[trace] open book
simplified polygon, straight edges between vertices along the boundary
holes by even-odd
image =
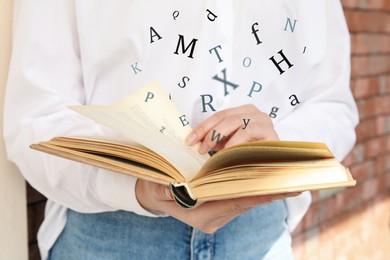
[[[191,130],[188,118],[180,113],[169,96],[156,82],[152,82],[116,104],[108,106],[99,106],[91,105],[70,107],[87,117],[120,133],[124,136],[123,140],[115,140],[104,137],[55,137],[48,141],[32,144],[31,148],[61,157],[110,170],[118,173],[130,175],[169,186],[177,202],[184,207],[194,207],[200,203],[207,201],[255,195],[272,194],[352,186],[356,184],[348,170],[336,160],[325,144],[312,142],[272,141],[258,141],[245,143],[224,149],[211,156],[198,153],[198,147],[185,145],[184,140]]]

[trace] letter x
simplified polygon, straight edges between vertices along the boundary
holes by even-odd
[[[226,68],[222,70],[223,78],[218,77],[218,75],[215,75],[213,78],[213,79],[221,82],[224,83],[224,96],[228,95],[229,93],[227,89],[227,85],[231,86],[231,88],[232,86],[234,90],[235,89],[240,85],[236,84],[235,84],[226,80]]]

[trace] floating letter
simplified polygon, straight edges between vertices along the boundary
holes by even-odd
[[[226,80],[226,68],[222,70],[223,78],[224,79],[219,78],[218,75],[216,75],[212,78],[214,79],[223,83],[224,83],[224,96],[228,95],[230,93],[227,90],[227,85],[229,85],[235,89],[240,85],[236,84],[235,84]]]
[[[294,19],[294,23],[292,25],[290,18],[287,18],[287,20],[285,26],[284,31],[287,31],[287,26],[289,25],[291,32],[294,32],[295,27],[297,20]]]
[[[182,82],[183,83],[182,85],[180,81],[180,83],[178,83],[178,85],[180,88],[185,88],[186,86],[186,80],[187,82],[190,81],[190,78],[186,76],[185,75],[182,79]]]
[[[260,83],[253,81],[252,87],[248,95],[246,96],[252,97],[252,93],[255,92],[260,92],[262,89],[262,85]]]
[[[179,11],[174,11],[173,14],[173,19],[176,20],[176,19],[179,15]]]
[[[150,27],[150,43],[153,43],[154,42],[153,38],[156,37],[157,37],[159,41],[162,37],[155,31],[153,27]]]
[[[248,67],[251,65],[251,58],[249,57],[245,57],[247,58],[244,58],[243,62],[243,66],[247,68]]]
[[[248,126],[250,119],[243,119],[244,123],[244,127],[241,129],[246,129],[247,125]],[[247,120],[247,121],[246,122],[246,120]]]
[[[225,138],[225,136],[222,136],[222,138],[220,133],[219,133],[215,136],[216,131],[214,129],[212,133],[211,141],[215,141],[213,140],[217,139],[216,144],[217,142],[217,144]]]
[[[183,115],[179,117],[180,120],[183,126],[184,127],[188,125],[189,123],[187,120],[185,115]]]
[[[289,70],[293,65],[293,63],[292,65],[283,53],[283,50],[280,50],[278,53],[282,56],[282,60],[278,62],[274,59],[274,56],[273,56],[268,60],[271,60],[278,69],[280,73],[280,75],[284,73],[285,71],[279,66],[282,62],[286,62],[288,66]]]
[[[271,118],[276,118],[277,116],[276,112],[277,113],[279,109],[278,107],[272,107],[271,111],[269,115]]]
[[[212,52],[212,51],[216,51],[215,52],[219,61],[220,64],[222,61],[223,61],[220,56],[218,51],[217,48],[221,49],[223,48],[219,45],[209,50],[210,55]]]
[[[133,70],[134,74],[138,74],[137,73],[142,71],[142,70],[138,68],[138,62],[136,62],[136,63],[131,65],[131,66]]]
[[[160,131],[162,134],[165,129],[166,129],[163,125],[162,128],[161,127]]]
[[[205,95],[201,95],[202,101],[202,113],[207,112],[206,108],[206,104],[212,111],[216,111],[216,110],[211,104],[211,103],[213,100],[213,96],[208,94],[203,94]],[[209,99],[209,100],[207,103],[205,99],[207,96]]]
[[[189,58],[193,58],[193,54],[195,47],[195,45],[198,39],[196,39],[194,38],[187,47],[185,47],[184,42],[184,37],[183,35],[179,35],[179,38],[178,43],[176,49],[177,50],[173,53],[178,55],[178,53],[180,45],[181,45],[182,53],[184,54],[191,46],[191,50],[189,55],[188,56]]]
[[[255,25],[259,25],[258,24],[257,22],[253,24],[252,27],[252,33],[255,37],[257,44],[258,45],[262,43],[259,38],[257,32],[260,30],[256,29],[255,30]]]
[[[206,10],[208,13],[207,17],[210,21],[214,22],[212,21],[216,21],[215,20],[218,16],[213,13],[208,9]]]
[[[154,94],[152,92],[148,92],[146,97],[145,102],[148,102],[149,99],[153,99],[154,98]]]
[[[290,104],[293,106],[295,106],[300,103],[296,95],[292,94],[294,95],[292,95],[288,98],[292,101],[291,102]],[[292,100],[290,99],[293,98]]]

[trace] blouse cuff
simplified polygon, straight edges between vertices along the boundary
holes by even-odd
[[[96,186],[97,191],[98,195],[103,203],[112,208],[120,210],[124,210],[133,212],[140,215],[151,217],[157,217],[161,216],[152,213],[142,207],[139,203],[136,197],[135,191],[135,187],[137,178],[130,176],[111,172],[107,170],[99,169],[98,174]]]

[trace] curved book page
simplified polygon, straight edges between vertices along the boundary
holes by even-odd
[[[74,106],[70,108],[93,120],[102,125],[106,126],[139,143],[159,154],[172,164],[183,176],[185,180],[191,180],[207,159],[209,155],[202,155],[198,153],[198,147],[194,146],[190,147],[184,144],[185,138],[191,131],[189,123],[184,115],[180,113],[174,103],[156,82],[152,82],[137,91],[121,101],[111,106],[98,106],[94,105],[80,106]]]

